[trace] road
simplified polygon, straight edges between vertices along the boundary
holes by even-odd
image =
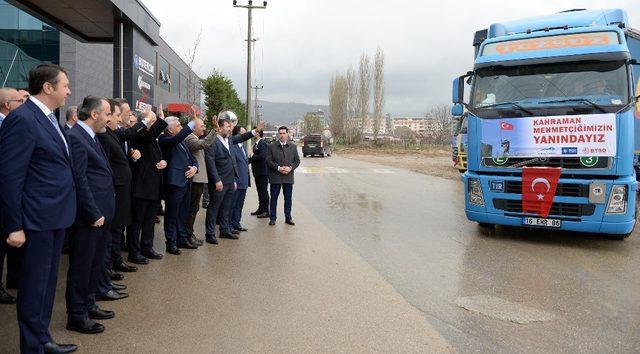
[[[612,241],[589,235],[501,228],[489,232],[465,220],[462,183],[394,168],[334,156],[329,158],[304,158],[296,176],[294,195],[294,227],[284,225],[282,216],[274,227],[247,215],[255,206],[255,190],[249,192],[244,226],[251,229],[238,240],[223,240],[219,246],[207,246],[146,265],[138,272],[126,276],[131,298],[101,306],[117,311],[116,319],[105,321],[107,332],[96,336],[85,336],[64,331],[64,274],[67,260],[63,258],[52,327],[53,337],[60,342],[80,343],[82,353],[135,352],[145,353],[280,352],[640,352],[640,235],[635,234],[625,241]],[[19,343],[14,308],[3,304],[0,308],[0,339],[0,353],[15,352]],[[156,246],[162,251],[162,228],[158,224]],[[202,214],[195,229],[202,232]]]
[[[377,271],[410,303],[422,312],[425,317],[458,352],[640,352],[640,236],[636,233],[625,241],[613,241],[586,234],[524,230],[516,228],[499,228],[493,231],[485,230],[466,220],[464,213],[463,188],[461,182],[335,157],[304,159],[296,191],[296,199],[306,206],[320,222],[330,229]]]

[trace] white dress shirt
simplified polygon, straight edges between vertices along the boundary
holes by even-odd
[[[44,114],[47,118],[49,121],[49,115],[52,115],[53,113],[47,106],[35,97],[33,96],[29,96],[29,98]],[[59,125],[56,125],[54,128],[57,130],[65,146],[67,154],[69,154],[69,147]]]

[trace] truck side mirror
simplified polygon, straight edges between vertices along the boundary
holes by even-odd
[[[640,65],[640,61],[639,63],[637,59],[631,59],[627,62],[631,65]]]
[[[464,77],[459,77],[453,80],[452,89],[452,102],[455,104],[461,104],[463,103],[464,91]]]
[[[461,117],[463,114],[464,110],[464,106],[460,103],[455,103],[457,104],[452,105],[451,110],[451,115],[455,117]]]

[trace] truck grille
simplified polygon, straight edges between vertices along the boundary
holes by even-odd
[[[595,204],[558,203],[554,202],[551,208],[550,215],[555,216],[577,217],[594,215],[595,210]],[[493,204],[495,209],[501,210],[512,213],[522,213],[522,204],[521,200],[503,199],[493,199]]]
[[[533,158],[521,158],[523,157],[515,158],[508,158],[507,162],[503,164],[496,163],[493,158],[484,157],[482,161],[484,166],[502,168],[520,168],[524,166],[529,167],[560,167],[564,169],[605,169],[610,168],[611,159],[608,157],[599,157],[597,163],[592,166],[586,166],[582,164],[579,157],[563,157]]]
[[[556,196],[570,197],[580,197],[589,198],[589,185],[584,184],[564,183],[558,183],[556,190]],[[522,188],[522,181],[510,181],[508,180],[504,182],[505,191],[504,189],[505,193],[521,194]]]

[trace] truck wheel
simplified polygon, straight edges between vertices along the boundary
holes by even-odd
[[[478,223],[478,225],[480,228],[487,229],[493,229],[495,228],[495,224],[487,223]]]

